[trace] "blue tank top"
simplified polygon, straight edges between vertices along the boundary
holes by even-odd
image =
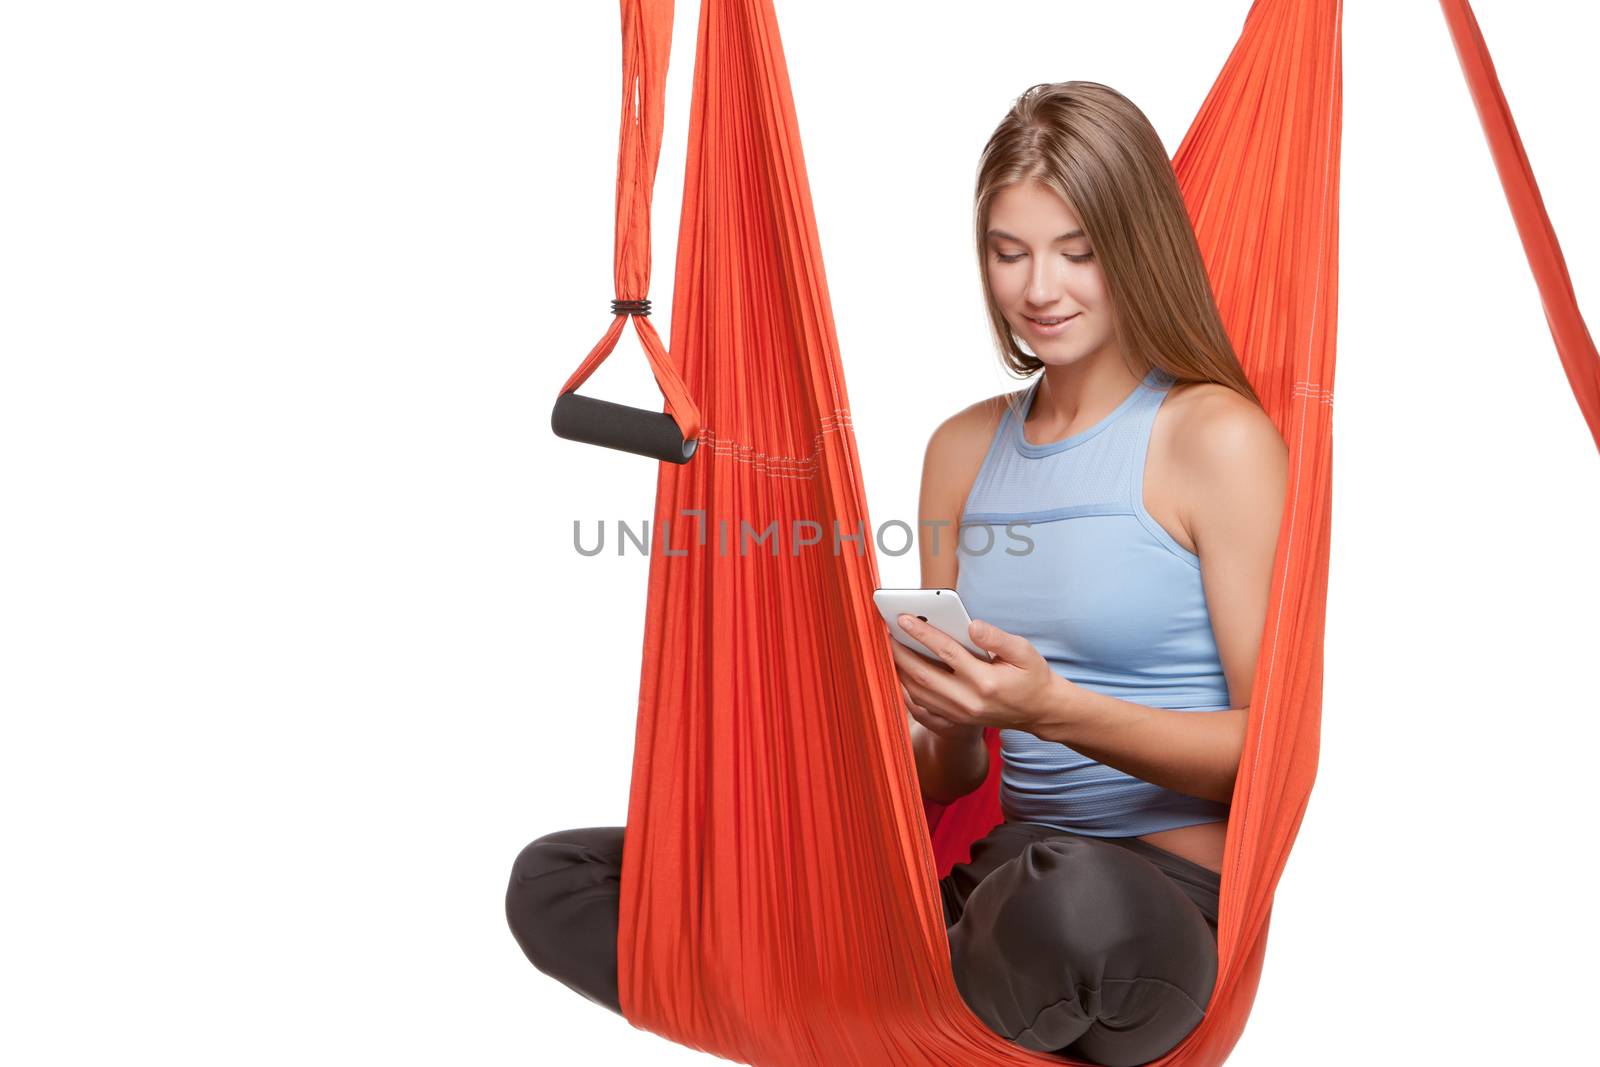
[[[971,615],[1029,639],[1057,672],[1081,687],[1149,706],[1184,711],[1223,710],[1231,705],[1205,599],[1197,555],[1177,543],[1143,506],[1143,473],[1154,416],[1175,380],[1157,367],[1110,414],[1081,432],[1047,444],[1030,444],[1021,429],[1039,386],[1038,378],[1025,393],[1020,417],[1008,409],[990,445],[961,516],[957,591]],[[1001,730],[1001,808],[1006,819],[1047,824],[1086,836],[1131,837],[1226,818],[1229,805],[1157,786],[1021,730]]]

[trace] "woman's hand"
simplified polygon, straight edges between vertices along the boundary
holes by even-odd
[[[1063,717],[1072,684],[1052,669],[1030,641],[975,619],[968,628],[971,641],[995,655],[993,663],[979,659],[949,634],[904,613],[898,620],[904,632],[940,655],[936,662],[893,640],[891,646],[911,715],[932,732],[955,739],[981,734],[983,728],[1009,728],[1034,733],[1040,725]]]
[[[936,735],[958,741],[966,741],[982,736],[983,727],[953,722],[915,702],[910,695],[907,686],[902,682],[901,688],[907,708],[914,720]],[[892,643],[898,649],[910,651],[897,641]]]

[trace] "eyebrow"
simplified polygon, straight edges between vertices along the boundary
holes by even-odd
[[[1002,238],[1024,243],[1021,239],[1005,231],[997,229],[990,229],[986,235],[992,238]],[[1084,232],[1080,230],[1074,230],[1054,238],[1056,242],[1068,240],[1084,236]]]

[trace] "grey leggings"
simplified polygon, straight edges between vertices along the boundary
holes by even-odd
[[[955,982],[966,1004],[991,1030],[1026,1048],[1084,1059],[1111,1067],[1149,1063],[1171,1049],[1201,1021],[1217,975],[1216,920],[1220,875],[1138,838],[1090,838],[1034,823],[1004,822],[973,846],[970,862],[957,865],[940,883]],[[596,827],[553,832],[526,845],[514,863],[506,898],[507,921],[522,950],[537,969],[620,1015],[617,987],[617,933],[624,827]]]

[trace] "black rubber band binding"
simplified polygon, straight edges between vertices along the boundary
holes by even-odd
[[[611,304],[612,314],[627,314],[645,316],[650,314],[650,299],[626,300],[612,299]]]

